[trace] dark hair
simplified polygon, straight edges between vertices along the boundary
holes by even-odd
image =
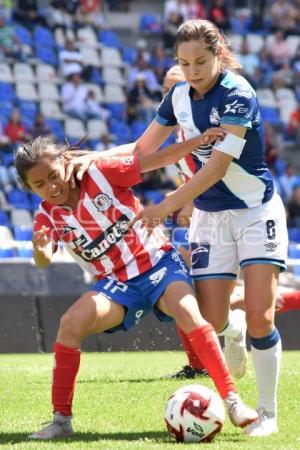
[[[50,136],[40,136],[28,143],[20,145],[14,155],[14,163],[20,183],[25,188],[29,187],[26,180],[27,172],[36,165],[40,163],[43,158],[46,158],[54,160],[63,156],[64,152],[69,151],[75,151],[79,149],[79,146],[82,141],[74,145],[70,145],[67,141],[63,144],[58,142]]]
[[[215,25],[211,21],[197,19],[195,20],[189,20],[184,22],[179,28],[177,32],[175,47],[176,53],[180,44],[184,42],[188,42],[192,40],[201,40],[208,50],[219,57],[222,69],[229,69],[237,73],[242,67],[237,58],[229,48],[228,41]]]

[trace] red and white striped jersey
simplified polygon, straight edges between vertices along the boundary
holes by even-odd
[[[49,234],[54,242],[61,241],[77,263],[94,277],[98,278],[111,277],[123,282],[149,270],[158,262],[165,252],[172,248],[160,227],[156,227],[150,237],[140,223],[136,223],[129,229],[128,225],[142,208],[138,199],[133,194],[129,187],[139,183],[141,178],[138,156],[129,156],[121,158],[103,158],[92,164],[80,183],[80,198],[76,209],[51,205],[47,201],[42,201],[34,225],[34,231],[38,230],[44,225],[49,228]]]
[[[176,163],[176,164],[179,174],[183,183],[185,183],[191,179],[195,173],[196,173],[197,169],[195,162],[191,153],[190,153]],[[178,129],[177,138],[177,142],[182,142],[186,140],[182,129],[180,128]]]

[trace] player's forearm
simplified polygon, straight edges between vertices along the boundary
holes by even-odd
[[[176,162],[188,154],[200,145],[203,144],[203,138],[200,136],[196,136],[198,137],[179,143],[173,144],[167,147],[160,151],[153,154],[139,157],[142,172],[146,172],[158,169],[174,163]]]
[[[136,143],[135,142],[131,143],[130,143],[111,148],[103,152],[97,152],[98,156],[113,157],[131,156],[135,151],[136,149]]]

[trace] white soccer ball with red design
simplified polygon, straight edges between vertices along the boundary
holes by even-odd
[[[213,440],[216,435],[221,431],[225,418],[225,410],[221,398],[214,392],[210,389],[201,385],[195,384],[185,386],[175,391],[168,401],[165,410],[164,416],[168,431],[179,442],[209,442]]]

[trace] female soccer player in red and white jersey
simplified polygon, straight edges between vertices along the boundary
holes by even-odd
[[[61,319],[54,350],[55,359],[52,390],[53,420],[48,426],[30,436],[31,439],[49,439],[72,435],[72,402],[76,378],[80,362],[80,346],[83,339],[92,334],[102,331],[126,330],[151,309],[161,321],[172,317],[187,336],[194,350],[201,358],[225,403],[230,419],[234,425],[243,427],[257,419],[257,413],[242,402],[236,391],[236,387],[226,366],[213,328],[201,316],[192,288],[192,284],[184,262],[158,229],[150,234],[139,223],[129,226],[142,208],[129,188],[141,181],[141,173],[172,163],[201,144],[212,142],[226,135],[221,129],[209,129],[204,134],[186,142],[173,145],[154,156],[126,156],[122,158],[96,159],[73,189],[65,180],[67,163],[63,156],[67,147],[55,143],[51,138],[41,137],[19,148],[15,157],[15,166],[23,185],[43,198],[35,222],[33,236],[34,258],[37,265],[42,268],[47,267],[50,263],[58,241],[62,241],[77,263],[98,280],[89,290],[71,306]]]

